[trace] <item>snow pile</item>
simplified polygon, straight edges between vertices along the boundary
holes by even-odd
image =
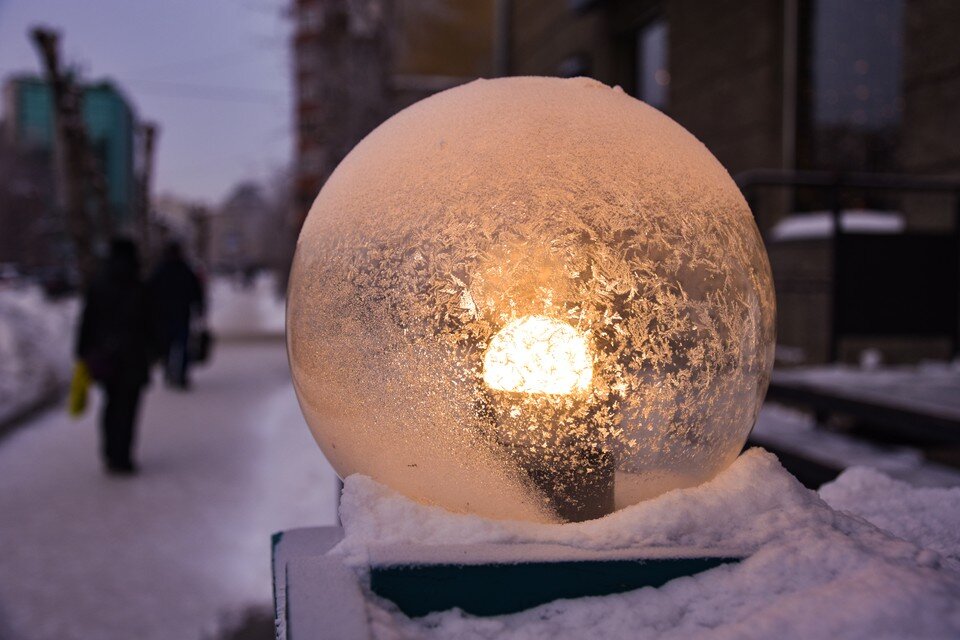
[[[78,307],[77,300],[49,301],[38,287],[0,291],[0,425],[29,409],[60,389],[68,382],[71,371],[74,328]]]
[[[835,481],[821,488],[820,495],[831,507],[858,516],[899,537],[935,551],[946,557],[953,568],[960,570],[960,487],[944,488],[917,488],[908,483],[899,481],[870,468],[856,467],[847,470]]]
[[[861,518],[837,511],[787,473],[772,454],[753,448],[713,480],[697,487],[673,491],[592,522],[556,525],[487,520],[476,516],[451,514],[439,508],[417,504],[362,476],[348,477],[340,511],[347,537],[332,553],[342,554],[348,563],[361,567],[367,545],[389,543],[468,543],[545,542],[587,549],[689,546],[737,549],[750,556],[742,562],[674,581],[658,589],[648,588],[605,597],[553,602],[518,614],[478,619],[455,609],[411,621],[389,603],[370,597],[370,615],[377,638],[590,638],[789,637],[875,638],[906,637],[948,638],[960,635],[960,572],[937,552],[953,556],[957,546],[946,519],[938,520],[926,509],[884,508],[882,498],[867,491]],[[845,476],[825,491],[832,501],[860,504],[859,472]],[[914,490],[897,482],[890,502],[914,504]],[[894,521],[879,523],[903,537],[898,538],[865,520],[882,512]],[[899,523],[898,513],[919,519],[912,524]],[[931,505],[937,496],[923,493],[923,504]],[[960,509],[945,504],[956,521]]]

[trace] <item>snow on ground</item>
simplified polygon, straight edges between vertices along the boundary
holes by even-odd
[[[493,521],[419,505],[362,476],[347,478],[341,514],[348,537],[334,550],[352,564],[362,563],[366,546],[373,543],[475,543],[544,542],[591,549],[690,546],[739,550],[749,555],[744,561],[671,582],[658,589],[646,588],[622,594],[551,603],[519,613],[489,618],[473,617],[455,609],[411,621],[386,601],[370,596],[369,611],[376,638],[505,638],[558,640],[564,638],[956,638],[960,633],[960,565],[956,562],[960,549],[955,531],[960,527],[960,488],[934,493],[898,483],[887,493],[862,480],[863,472],[849,472],[824,489],[823,498],[799,484],[769,453],[753,448],[712,481],[698,487],[671,492],[592,522],[558,525]],[[830,501],[851,509],[860,517],[830,508]]]
[[[77,297],[54,301],[46,299],[39,287],[30,286],[16,289],[0,289],[0,425],[47,400],[65,389],[72,373],[74,336],[79,304]],[[237,280],[221,277],[212,279],[210,291],[210,325],[217,339],[278,337],[284,334],[284,301],[277,297],[274,276],[266,273],[257,277],[249,287],[242,287]]]
[[[829,392],[842,397],[865,401],[881,406],[907,409],[955,420],[960,420],[960,362],[948,362],[928,361],[916,365],[882,366],[876,363],[860,367],[842,364],[793,368],[775,371],[774,376],[775,381]]]
[[[291,387],[283,341],[239,342],[220,340],[209,368],[197,371],[191,393],[170,392],[155,383],[144,401],[139,441],[140,476],[126,480],[106,476],[99,467],[97,433],[97,402],[79,422],[69,419],[61,406],[28,423],[0,443],[0,639],[194,639],[212,631],[225,614],[254,603],[268,608],[271,598],[270,533],[292,527],[335,523],[335,476],[308,433]],[[239,297],[234,313],[242,313],[250,298]]]
[[[248,288],[235,278],[217,277],[211,282],[209,294],[210,314],[209,323],[217,337],[249,337],[253,334],[260,336],[267,334],[280,336],[284,335],[285,319],[285,301],[276,295],[276,282],[273,274],[263,273],[256,277]]]
[[[46,298],[39,287],[30,287],[0,290],[0,425],[35,406],[66,385],[71,374],[73,331],[78,305],[75,299],[52,301]]]
[[[881,407],[916,411],[953,420],[960,419],[960,362],[924,362],[916,365],[882,366],[876,363],[860,367],[842,364],[785,369],[774,371],[774,381],[826,392],[844,398],[871,403]],[[871,442],[819,427],[811,415],[768,402],[763,407],[750,439],[757,444],[791,452],[839,468],[861,466],[875,468],[897,479],[921,486],[960,486],[960,471],[927,461],[920,450],[904,446]]]
[[[907,483],[893,479],[873,469],[862,467],[855,467],[845,471],[837,480],[822,487],[819,492],[821,497],[834,508],[858,516],[899,537],[936,551],[953,562],[955,568],[960,569],[960,487],[944,488],[919,488]]]
[[[792,452],[803,457],[840,469],[859,466],[876,469],[896,479],[918,486],[941,487],[960,486],[960,471],[927,460],[922,451],[907,446],[875,443],[819,427],[810,414],[769,402],[763,405],[756,425],[750,437],[751,441],[759,445]]]

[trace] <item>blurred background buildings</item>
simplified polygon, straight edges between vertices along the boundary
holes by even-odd
[[[137,177],[135,173],[135,138],[139,124],[129,101],[112,83],[106,81],[82,86],[82,107],[84,123],[107,181],[111,214],[118,226],[131,225],[136,207]],[[36,76],[9,78],[4,89],[7,136],[9,143],[29,153],[36,153],[52,159],[55,145],[53,102],[50,85]]]
[[[237,186],[221,205],[215,215],[209,216],[209,243],[206,255],[210,268],[220,273],[239,272],[247,274],[260,270],[277,269],[283,229],[278,227],[277,222],[287,211],[277,210],[277,205],[271,202],[261,186],[252,182],[245,182]]]
[[[445,2],[298,0],[295,4],[296,195],[292,225],[297,228],[327,176],[352,146],[381,121],[414,100],[470,79],[493,75],[589,76],[617,86],[663,111],[696,135],[743,186],[770,252],[778,288],[781,364],[857,358],[864,349],[879,347],[894,361],[952,357],[958,348],[956,228],[960,220],[956,180],[960,178],[960,52],[950,33],[960,21],[960,5],[945,1],[748,0],[743,2],[692,2],[688,0],[500,0]],[[876,329],[852,319],[863,305],[887,318]],[[866,188],[857,175],[866,173],[892,178]],[[832,242],[834,218],[847,240]],[[932,183],[912,182],[921,175],[948,179]],[[870,283],[856,280],[873,272]]]
[[[334,518],[334,476],[301,423],[286,364],[282,291],[299,229],[324,182],[354,145],[392,114],[426,96],[478,78],[514,75],[587,76],[617,86],[673,117],[704,143],[741,185],[770,253],[778,297],[777,370],[751,442],[768,448],[808,486],[818,486],[851,465],[870,466],[915,484],[960,486],[960,368],[958,364],[960,231],[960,2],[945,0],[276,0],[149,3],[0,1],[0,441],[0,511],[6,514],[0,570],[16,578],[0,581],[0,636],[20,624],[31,638],[200,637],[221,612],[269,600],[268,535],[278,529]],[[96,466],[94,412],[73,425],[61,406],[69,377],[84,253],[96,258],[113,232],[135,237],[151,261],[168,239],[179,239],[207,284],[209,323],[218,339],[212,366],[199,372],[192,396],[153,386],[145,403],[141,454],[146,472],[131,485],[105,485]],[[66,99],[60,106],[31,28],[53,20],[69,48],[60,66]],[[259,617],[263,638],[272,637],[272,612]]]
[[[357,142],[390,115],[431,94],[477,78],[493,76],[494,3],[489,0],[464,0],[453,2],[378,1],[357,4],[340,0],[296,0],[294,7],[294,63],[296,106],[296,209],[295,224],[298,228],[327,177]]]
[[[703,3],[686,0],[292,0],[285,10],[290,26],[293,153],[290,168],[277,167],[275,181],[257,184],[241,178],[222,202],[191,202],[172,193],[147,201],[156,130],[142,122],[125,91],[113,81],[79,82],[82,118],[105,193],[112,230],[148,236],[154,248],[170,237],[182,238],[196,260],[217,273],[277,269],[281,290],[300,225],[325,180],[354,145],[387,117],[425,96],[477,78],[508,75],[589,76],[621,88],[670,115],[702,141],[742,185],[768,246],[778,288],[780,364],[856,360],[865,349],[880,348],[891,362],[950,357],[958,350],[957,185],[960,175],[960,48],[953,43],[952,27],[960,22],[960,6],[945,0],[753,0]],[[6,231],[0,241],[0,261],[7,273],[28,272],[63,288],[80,280],[70,258],[76,253],[68,223],[49,80],[23,73],[6,79],[0,165],[10,167],[0,185],[0,218]],[[94,207],[88,206],[93,229],[99,228]]]
[[[807,176],[815,181],[844,181],[857,173],[960,177],[960,124],[954,114],[960,104],[960,50],[951,39],[952,26],[960,22],[960,5],[935,1],[756,0],[709,3],[674,0],[647,2],[530,0],[511,2],[511,74],[588,75],[624,89],[667,113],[700,139],[745,188],[764,178],[756,170],[823,171],[831,175]],[[917,194],[909,180],[900,180],[901,189],[883,186],[837,190],[825,186],[756,188],[747,192],[760,230],[767,240],[778,288],[780,359],[809,362],[856,358],[861,349],[880,346],[893,361],[948,356],[957,353],[957,242],[951,237],[960,221],[955,185],[947,183]],[[848,306],[910,308],[881,329],[842,320],[858,312]],[[840,212],[849,235],[900,235],[908,238],[846,242],[844,254],[835,255],[828,212]],[[857,281],[851,286],[872,296],[848,295],[838,299],[833,288],[846,282],[848,262],[861,265],[860,274],[883,283]],[[894,261],[903,267],[902,278],[881,266]],[[924,314],[944,319],[936,327],[917,320]],[[923,290],[914,296],[903,289],[906,284]],[[804,180],[796,172],[782,177]]]
[[[23,75],[7,79],[3,88],[4,112],[2,153],[9,157],[8,161],[20,167],[20,175],[1,184],[0,192],[10,199],[0,212],[0,223],[7,230],[0,245],[0,262],[17,265],[29,271],[39,270],[48,278],[61,278],[75,283],[75,275],[63,267],[68,264],[74,252],[64,216],[55,213],[62,206],[57,197],[57,186],[65,180],[58,173],[56,157],[58,149],[53,97],[50,84],[38,76]],[[137,172],[144,160],[137,157],[140,125],[131,103],[113,83],[104,81],[79,86],[82,121],[91,145],[98,171],[102,172],[106,187],[107,212],[113,229],[131,231],[135,224],[143,175]]]

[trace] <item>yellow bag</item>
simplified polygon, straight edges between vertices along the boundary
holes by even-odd
[[[87,404],[87,398],[91,380],[90,374],[86,364],[82,361],[78,361],[75,365],[69,391],[68,410],[70,416],[74,418],[79,418],[85,411]]]

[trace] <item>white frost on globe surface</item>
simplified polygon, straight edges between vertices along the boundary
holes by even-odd
[[[668,117],[622,92],[588,79],[511,78],[478,81],[437,94],[398,113],[359,143],[328,180],[305,221],[293,265],[288,300],[288,344],[295,387],[312,433],[341,478],[359,472],[422,502],[494,518],[552,522],[595,518],[672,489],[708,481],[737,457],[755,421],[768,381],[774,345],[774,298],[768,261],[751,213],[729,174],[699,141]]]
[[[458,514],[414,501],[359,474],[346,478],[340,512],[346,538],[330,552],[355,568],[365,589],[367,549],[373,545],[426,545],[504,543],[550,543],[578,549],[668,549],[675,547],[734,550],[746,555],[743,561],[670,582],[659,588],[645,588],[620,594],[551,602],[523,612],[495,617],[475,617],[456,609],[411,620],[391,604],[366,590],[367,609],[374,637],[380,640],[435,638],[553,640],[589,638],[830,638],[839,639],[912,638],[943,639],[960,637],[960,543],[957,539],[959,489],[917,489],[869,470],[850,470],[817,493],[803,487],[770,453],[752,448],[716,477],[696,487],[674,490],[599,519],[581,523],[547,524],[486,519],[472,514]],[[834,509],[834,501],[857,515]]]

